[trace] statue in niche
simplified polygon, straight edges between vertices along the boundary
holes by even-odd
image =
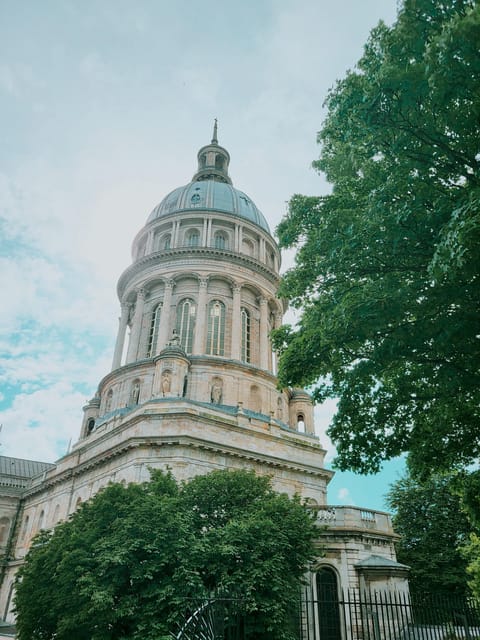
[[[211,387],[211,402],[214,404],[221,404],[222,400],[223,392],[223,388],[222,381],[217,378],[213,380]]]
[[[132,387],[131,394],[131,400],[130,404],[133,405],[137,405],[139,401],[140,389],[140,383],[137,381],[135,381]]]
[[[171,373],[168,371],[164,371],[162,374],[161,385],[162,395],[164,396],[170,392],[171,388]]]
[[[282,398],[279,397],[277,400],[277,418],[280,420],[284,419],[283,418],[283,405]]]

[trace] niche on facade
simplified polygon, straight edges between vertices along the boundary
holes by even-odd
[[[210,390],[210,399],[211,403],[216,404],[221,404],[223,399],[223,380],[217,376],[212,379]]]
[[[161,389],[161,393],[163,397],[169,396],[171,392],[172,382],[172,371],[169,369],[163,369],[161,376],[161,384],[160,382]]]
[[[278,420],[283,421],[283,399],[282,397],[278,397],[277,400],[277,412],[276,410],[277,418]]]
[[[7,541],[7,537],[10,525],[10,519],[7,517],[4,517],[0,518],[0,546],[4,546],[5,545]]]
[[[250,390],[250,406],[251,410],[261,414],[262,408],[261,393],[259,387],[256,385],[251,385]]]
[[[95,425],[95,420],[94,418],[90,418],[87,423],[86,430],[86,434],[87,436],[91,434],[93,432]]]
[[[113,398],[113,390],[109,389],[105,397],[105,402],[104,413],[108,413],[112,410]]]
[[[242,241],[242,253],[248,256],[252,257],[256,257],[256,246],[253,240],[246,238],[245,237]]]
[[[129,406],[135,406],[139,404],[140,392],[141,387],[139,379],[135,379],[132,383],[130,394],[129,402]]]

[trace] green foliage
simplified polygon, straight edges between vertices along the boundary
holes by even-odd
[[[268,479],[246,471],[220,471],[196,478],[179,487],[171,475],[152,470],[152,481],[139,485],[110,485],[81,507],[68,521],[58,525],[53,532],[43,532],[36,538],[19,573],[15,602],[19,640],[141,640],[156,640],[173,628],[193,603],[219,591],[239,596],[255,628],[254,638],[289,638],[289,612],[297,598],[302,575],[314,552],[313,543],[317,530],[312,518],[299,501],[273,492]]]
[[[389,506],[393,511],[393,524],[396,532],[402,536],[396,546],[397,560],[411,567],[409,579],[410,589],[413,594],[432,594],[446,596],[463,596],[468,595],[467,561],[461,551],[474,529],[462,507],[462,501],[457,492],[461,479],[457,476],[449,476],[435,475],[422,482],[407,475],[392,485],[387,498]]]
[[[328,115],[320,132],[321,156],[313,165],[325,174],[333,186],[331,195],[320,197],[292,196],[288,214],[277,229],[282,247],[298,247],[295,266],[284,276],[280,293],[303,311],[298,326],[273,332],[274,343],[280,354],[281,385],[304,386],[316,384],[314,395],[319,402],[329,397],[339,398],[338,409],[328,432],[338,448],[337,467],[365,473],[378,471],[382,461],[408,451],[413,468],[427,476],[431,469],[446,470],[473,462],[480,454],[479,409],[480,404],[479,343],[480,282],[478,252],[480,236],[480,55],[480,5],[472,0],[405,0],[395,24],[390,28],[381,23],[372,32],[358,67],[337,84],[327,98]]]

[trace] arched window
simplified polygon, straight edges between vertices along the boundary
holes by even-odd
[[[111,412],[112,408],[113,394],[113,390],[109,389],[106,396],[105,403],[105,413]]]
[[[253,243],[249,240],[247,239],[243,239],[242,244],[242,253],[243,253],[249,256],[254,256],[255,251]]]
[[[228,239],[227,235],[223,232],[221,232],[217,231],[214,236],[214,247],[217,249],[228,249]]]
[[[91,434],[94,429],[95,425],[95,420],[94,418],[90,418],[87,423],[86,432],[86,434],[87,436]]]
[[[206,164],[206,154],[202,154],[200,158],[200,168],[205,168]]]
[[[198,230],[197,229],[193,229],[188,232],[186,237],[187,241],[187,246],[191,247],[195,247],[199,246],[200,242],[200,235]]]
[[[223,170],[224,166],[224,158],[220,155],[216,155],[215,160],[215,168],[221,170]]]
[[[162,248],[165,250],[167,250],[171,248],[171,236],[169,233],[162,238]]]
[[[210,302],[208,310],[208,324],[207,347],[207,354],[216,355],[224,356],[225,322],[225,306],[221,301],[215,300]]]
[[[251,336],[251,331],[250,314],[247,309],[242,307],[241,312],[241,360],[245,362],[250,362],[251,352],[250,348]]]
[[[300,413],[300,414],[297,415],[297,430],[304,433],[305,431],[305,420],[304,415]]]
[[[177,306],[176,331],[180,339],[180,343],[186,353],[192,353],[193,338],[195,326],[196,306],[192,299],[186,298],[181,301]]]
[[[332,568],[325,566],[319,569],[316,575],[316,581],[318,610],[319,632],[320,640],[341,640],[341,631],[339,607],[338,586],[336,573]]]
[[[38,530],[40,530],[44,528],[44,524],[45,514],[44,510],[42,510],[39,516],[38,521]]]
[[[147,357],[151,357],[155,355],[156,351],[158,335],[160,323],[162,304],[160,303],[155,306],[152,313],[149,336],[147,348]]]

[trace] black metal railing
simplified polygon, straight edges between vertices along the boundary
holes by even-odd
[[[480,603],[472,599],[448,596],[442,597],[429,594],[413,597],[406,593],[394,591],[380,591],[362,592],[355,590],[341,592],[331,589],[322,589],[320,593],[306,593],[292,609],[291,619],[285,636],[292,640],[480,640]],[[266,625],[251,611],[247,611],[241,598],[221,596],[190,603],[188,613],[184,613],[171,637],[177,640],[249,640],[271,636],[261,631]]]
[[[480,604],[473,599],[448,596],[442,597],[429,594],[411,598],[407,593],[393,591],[365,592],[351,590],[347,592],[322,594],[318,598],[306,597],[301,601],[299,639],[304,640],[453,640],[457,639],[474,640],[480,637]]]

